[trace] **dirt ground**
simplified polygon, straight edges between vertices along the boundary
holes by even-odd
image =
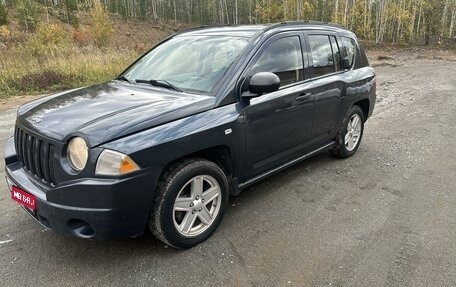
[[[257,184],[230,200],[230,207],[221,225],[213,237],[193,249],[181,251],[168,248],[149,234],[139,238],[104,242],[94,242],[59,236],[43,229],[12,202],[5,183],[1,180],[0,207],[0,281],[2,286],[359,286],[456,286],[456,132],[456,63],[450,59],[425,59],[413,56],[379,60],[377,56],[385,56],[382,52],[371,57],[371,63],[377,58],[378,88],[378,100],[373,117],[367,122],[362,144],[356,155],[346,160],[337,160],[325,153],[316,156]],[[0,112],[0,145],[12,134],[15,115],[16,100],[10,100]]]

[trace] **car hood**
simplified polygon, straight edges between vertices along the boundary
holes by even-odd
[[[38,133],[56,140],[65,141],[69,138],[76,135],[85,137],[90,147],[121,137],[177,119],[213,108],[215,101],[215,97],[175,92],[159,88],[151,88],[141,85],[135,85],[114,81],[69,91],[40,99],[21,106],[18,110],[18,122],[25,127]]]

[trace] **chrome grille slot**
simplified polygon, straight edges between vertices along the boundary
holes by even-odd
[[[53,185],[55,181],[53,169],[53,155],[55,150],[55,146],[24,131],[16,127],[14,135],[15,144],[17,155],[22,164],[23,168],[38,179],[45,183]]]

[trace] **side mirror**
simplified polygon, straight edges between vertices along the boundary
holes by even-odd
[[[261,95],[266,93],[270,93],[278,90],[280,86],[280,78],[273,73],[269,72],[261,72],[254,75],[250,78],[249,85],[249,92],[251,93],[247,93],[242,97],[248,98],[257,97]]]
[[[348,59],[344,58],[342,60],[342,69],[345,70],[351,69],[351,66]]]

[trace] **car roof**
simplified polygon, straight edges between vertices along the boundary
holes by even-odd
[[[316,21],[292,21],[290,22],[286,22],[270,24],[242,25],[221,25],[203,26],[187,29],[177,33],[177,35],[188,35],[213,36],[217,35],[245,37],[250,38],[258,34],[262,34],[271,31],[283,31],[300,29],[301,30],[316,30],[337,32],[346,35],[354,35],[353,33],[341,26],[336,24]]]

